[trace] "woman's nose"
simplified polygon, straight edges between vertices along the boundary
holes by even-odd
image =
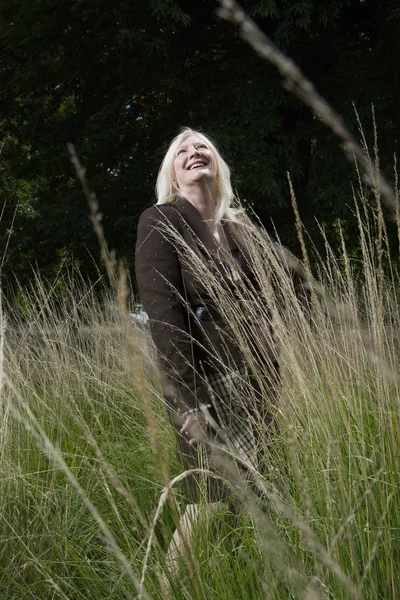
[[[198,148],[197,150],[194,146],[192,147],[191,156],[199,155],[200,154],[198,150]]]

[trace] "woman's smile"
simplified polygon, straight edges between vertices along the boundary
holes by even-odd
[[[207,165],[207,161],[206,161],[203,159],[200,160],[198,159],[188,167],[188,170],[191,170],[199,168],[204,167]]]

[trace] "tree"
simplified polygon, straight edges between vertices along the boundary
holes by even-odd
[[[17,201],[21,202],[2,275],[12,282],[11,273],[26,279],[35,264],[49,278],[66,252],[81,262],[84,273],[94,278],[96,269],[90,257],[99,255],[85,204],[66,151],[66,143],[72,141],[87,168],[90,186],[98,192],[108,243],[132,265],[137,218],[143,208],[153,202],[156,173],[166,144],[184,124],[203,129],[217,140],[232,168],[234,183],[241,198],[251,203],[267,227],[273,220],[283,241],[295,248],[295,237],[286,176],[290,170],[303,220],[312,233],[316,217],[329,228],[339,216],[346,221],[350,241],[352,237],[350,176],[352,171],[343,158],[339,144],[307,110],[281,86],[278,74],[243,43],[234,27],[216,18],[214,1],[166,0],[117,0],[112,4],[101,1],[4,0],[0,9],[1,85],[0,89],[1,137],[4,141],[2,174],[8,181],[1,194],[10,212],[0,224],[2,240]],[[277,44],[298,62],[306,74],[355,128],[353,101],[369,134],[371,127],[371,102],[375,103],[383,164],[389,164],[396,145],[396,132],[400,123],[397,109],[400,14],[394,0],[325,0],[281,0],[278,6],[273,0],[247,1],[243,5]]]

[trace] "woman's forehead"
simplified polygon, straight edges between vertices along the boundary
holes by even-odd
[[[195,135],[191,134],[184,138],[179,145],[179,147],[185,146],[189,145],[193,143],[201,143],[199,142],[205,143],[205,141],[201,136],[194,134]]]

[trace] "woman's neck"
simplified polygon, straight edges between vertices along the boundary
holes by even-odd
[[[216,190],[211,190],[209,186],[197,185],[189,186],[185,189],[180,189],[180,194],[194,206],[200,214],[203,220],[208,222],[214,220],[216,203],[215,199],[216,195]]]

